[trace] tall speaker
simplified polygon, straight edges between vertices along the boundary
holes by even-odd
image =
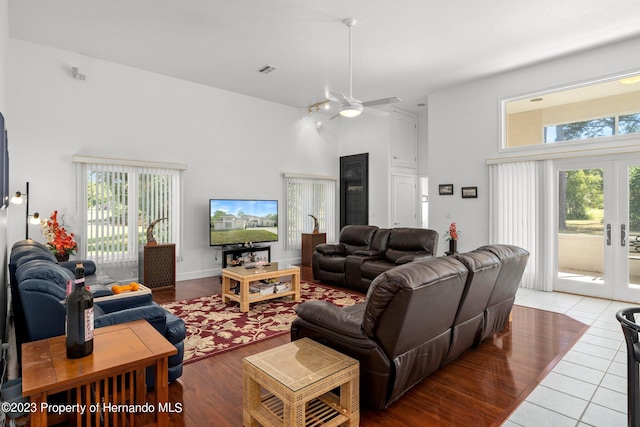
[[[175,244],[159,244],[155,245],[146,245],[140,248],[139,257],[139,281],[152,290],[166,288],[175,288],[176,274]]]

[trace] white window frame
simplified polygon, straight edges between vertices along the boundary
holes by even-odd
[[[284,238],[285,250],[301,250],[301,234],[312,232],[314,223],[310,215],[317,217],[319,224],[319,230],[326,233],[327,242],[335,241],[337,226],[337,193],[336,189],[338,181],[337,177],[284,173]]]
[[[514,101],[529,100],[579,88],[610,82],[617,81],[634,76],[640,75],[640,70],[634,70],[623,74],[617,74],[581,82],[570,85],[557,87],[500,99],[499,103],[500,135],[498,142],[498,152],[503,156],[518,156],[531,159],[536,158],[556,158],[566,150],[579,151],[588,151],[601,150],[606,154],[615,154],[617,149],[625,149],[629,147],[637,148],[637,133],[621,134],[617,133],[618,120],[616,116],[635,113],[635,109],[622,109],[612,113],[616,118],[614,136],[604,136],[596,138],[569,140],[550,143],[543,143],[544,126],[540,126],[540,134],[541,142],[537,144],[507,147],[507,104]],[[588,120],[589,116],[575,120],[577,121]]]
[[[138,267],[138,254],[140,243],[146,243],[146,232],[150,223],[165,216],[164,212],[169,212],[167,219],[158,222],[154,228],[154,236],[159,243],[175,243],[177,258],[181,260],[182,218],[182,171],[186,169],[186,165],[171,163],[160,163],[78,156],[74,156],[73,160],[77,167],[77,209],[83,229],[79,245],[79,256],[84,259],[93,259],[100,267],[114,267],[126,271],[122,277],[135,278]],[[117,251],[99,252],[88,251],[88,243],[91,233],[97,233],[98,229],[90,227],[87,208],[88,193],[88,171],[99,171],[113,174],[117,176],[127,177],[128,181],[137,183],[128,187],[128,200],[139,201],[135,203],[127,203],[127,212],[122,214],[137,220],[127,222],[127,247],[121,246]],[[153,188],[154,192],[148,194],[141,199],[138,193],[139,179],[146,179],[145,183]],[[143,224],[138,221],[139,211],[139,203],[145,204],[145,209],[153,218],[142,219]],[[101,225],[105,231],[113,231],[115,221]],[[145,176],[167,177],[166,179],[148,180]],[[157,186],[167,182],[170,188]],[[94,215],[98,216],[102,213],[95,209]],[[100,216],[105,221],[106,215]]]

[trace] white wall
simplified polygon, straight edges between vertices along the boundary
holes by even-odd
[[[56,209],[63,213],[65,221],[73,233],[80,230],[79,217],[75,209],[75,167],[71,160],[73,155],[81,155],[182,163],[188,165],[184,175],[184,261],[178,264],[178,279],[210,276],[220,267],[221,253],[214,262],[215,250],[208,244],[208,200],[215,197],[279,199],[283,215],[283,172],[290,172],[337,176],[339,171],[338,150],[334,124],[326,120],[321,133],[315,129],[315,119],[303,110],[192,83],[10,38],[7,68],[7,104],[10,108],[11,140],[11,181],[18,191],[29,181],[31,188],[31,211],[47,216]],[[24,238],[24,210],[10,217],[9,244]],[[282,238],[272,246],[272,259],[277,260],[294,260],[300,257],[299,251],[284,252]],[[71,78],[71,68],[75,65],[87,76],[85,82]],[[44,241],[36,225],[30,229],[32,237]]]
[[[503,98],[517,96],[640,69],[640,38],[563,58],[430,94],[428,100],[428,165],[430,193],[430,227],[443,234],[448,228],[450,222],[456,221],[461,232],[458,251],[467,251],[489,242],[489,174],[485,160],[499,156],[498,148],[500,133],[499,101]],[[478,199],[461,199],[460,186],[478,186]],[[455,184],[455,196],[437,196],[438,184]],[[443,241],[438,252],[444,252],[446,245]]]
[[[340,147],[340,156],[345,156],[364,153],[369,153],[368,163],[369,179],[369,224],[381,227],[389,227],[390,220],[389,215],[390,181],[391,122],[391,116],[380,116],[364,113],[355,119],[337,118],[332,121],[339,121]]]

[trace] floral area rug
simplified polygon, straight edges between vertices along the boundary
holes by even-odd
[[[302,302],[312,300],[324,300],[340,306],[346,306],[364,301],[364,297],[356,294],[316,284],[301,283],[301,301],[294,301],[291,296],[250,304],[248,313],[239,312],[239,304],[235,302],[223,303],[220,294],[164,304],[164,308],[185,320],[187,335],[185,341],[184,363],[187,364],[264,339],[289,333],[291,324],[296,317],[294,308]]]

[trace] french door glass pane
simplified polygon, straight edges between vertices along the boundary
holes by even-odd
[[[603,242],[604,224],[604,195],[603,168],[559,171],[558,190],[559,197],[558,210],[558,274],[560,278],[575,281],[583,281],[592,284],[602,284],[604,272],[604,246]]]
[[[629,284],[640,285],[640,166],[630,166],[628,170],[629,196],[629,234],[628,238],[629,246]]]

